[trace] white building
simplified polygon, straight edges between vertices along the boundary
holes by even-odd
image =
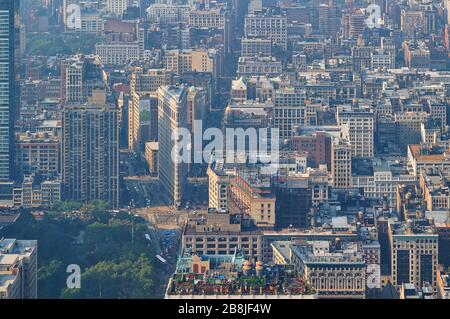
[[[344,111],[339,109],[337,113],[337,121],[339,125],[343,127],[343,137],[349,140],[351,144],[353,157],[374,157],[374,113],[363,111]]]
[[[113,13],[118,16],[122,15],[125,10],[133,4],[133,0],[107,0],[106,3],[106,8],[107,12]]]
[[[283,16],[269,15],[257,15],[251,14],[245,17],[245,27],[244,25],[245,36],[248,37],[262,36],[272,40],[273,44],[280,46],[282,49],[287,50],[287,18]]]

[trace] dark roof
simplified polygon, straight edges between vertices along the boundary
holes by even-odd
[[[129,33],[134,33],[134,29],[135,25],[132,23],[119,21],[119,20],[112,19],[108,19],[105,23],[104,27],[104,31],[107,32]]]
[[[379,294],[378,299],[400,299],[400,296],[398,292],[392,284],[391,282],[387,282],[389,283],[383,288],[381,290]]]

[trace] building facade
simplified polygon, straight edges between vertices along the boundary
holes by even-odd
[[[85,202],[97,200],[103,200],[114,208],[119,206],[119,137],[118,112],[115,107],[108,105],[86,104],[82,105],[68,105],[64,108],[62,124],[63,128],[62,145],[62,173],[64,188],[64,198]]]
[[[182,86],[163,86],[158,89],[158,131],[159,153],[159,177],[162,185],[168,193],[175,207],[180,207],[187,181],[188,165],[180,153],[176,151],[179,144],[172,139],[172,134],[179,134],[179,129],[186,129],[187,123],[187,99],[188,91],[186,87]]]

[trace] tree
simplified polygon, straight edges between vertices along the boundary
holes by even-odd
[[[146,256],[142,255],[135,261],[128,260],[120,262],[108,261],[102,261],[87,269],[81,276],[81,288],[77,289],[64,289],[61,296],[63,298],[103,298],[112,299],[135,298],[150,298],[154,297],[154,286],[152,278],[153,274],[153,269],[151,264]]]
[[[57,202],[52,205],[50,209],[51,212],[60,212],[58,213],[67,212],[78,211],[82,208],[82,204],[76,201],[60,201],[62,202]]]
[[[16,222],[0,230],[0,236],[24,239],[38,239],[38,274],[39,298],[150,298],[161,294],[160,285],[164,280],[162,274],[153,272],[154,251],[143,236],[148,230],[144,219],[131,217],[127,214],[117,214],[116,217],[98,208],[104,207],[104,203],[92,203],[93,209],[80,215],[71,213],[75,203],[63,202],[54,206],[61,213],[45,214],[43,220],[35,220],[32,214],[24,211]],[[82,276],[81,289],[66,289],[66,267],[70,264],[78,264],[83,271]],[[131,241],[132,218],[134,219],[134,242]],[[81,234],[84,240],[78,242],[73,240]],[[68,213],[62,212],[69,207]]]

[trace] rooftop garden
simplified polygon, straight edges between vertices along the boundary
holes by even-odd
[[[293,270],[282,266],[271,268],[266,268],[260,277],[253,273],[249,275],[245,275],[240,271],[236,277],[227,277],[222,274],[212,272],[211,274],[196,274],[192,273],[180,274],[174,274],[171,285],[169,289],[169,294],[179,294],[208,295],[221,294],[225,295],[230,294],[236,294],[275,295],[279,294],[286,295],[307,295],[315,293],[314,288],[298,273]]]

